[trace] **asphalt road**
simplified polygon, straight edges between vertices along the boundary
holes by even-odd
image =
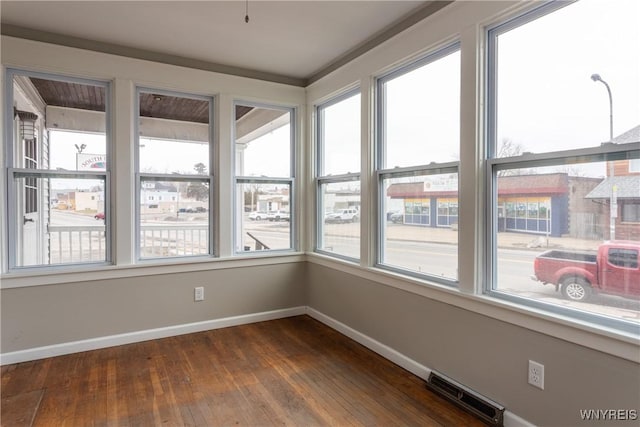
[[[553,285],[545,285],[532,279],[534,258],[545,249],[532,250],[505,248],[498,248],[497,285],[496,291],[562,306],[569,307],[619,318],[640,322],[640,300],[607,295],[596,295],[587,304],[565,300]],[[385,256],[383,263],[392,266],[449,278],[457,278],[458,257],[457,245],[408,240],[387,240],[384,248]],[[290,223],[275,223],[246,221],[246,229],[274,248],[289,248],[288,232]],[[358,236],[334,235],[326,235],[324,246],[326,250],[355,258],[359,258],[359,240]]]
[[[497,291],[569,307],[576,308],[640,322],[640,300],[604,295],[597,295],[588,303],[578,303],[564,300],[552,285],[544,285],[529,278],[533,273],[533,260],[540,251],[500,248],[498,252]],[[384,249],[385,256],[383,263],[392,266],[449,278],[457,278],[458,258],[457,245],[406,240],[387,240]],[[285,249],[290,247],[290,222],[251,221],[245,218],[245,229],[271,249]],[[358,258],[360,250],[358,236],[345,236],[327,235],[324,248],[335,253]],[[63,211],[52,211],[52,222],[56,225],[101,225],[104,221],[94,219],[92,215],[85,215]],[[244,242],[245,246],[255,247],[255,241],[245,233]],[[166,223],[169,228],[177,223]]]

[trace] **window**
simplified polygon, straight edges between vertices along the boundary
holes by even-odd
[[[293,109],[270,107],[238,102],[235,106],[235,187],[236,191],[235,228],[235,253],[244,253],[269,250],[291,250],[294,246],[293,230],[292,225],[294,219],[293,212],[294,144],[295,134]]]
[[[379,266],[422,277],[427,277],[445,284],[454,285],[458,278],[458,176],[460,112],[460,45],[456,43],[439,50],[414,63],[379,78],[377,84],[378,147],[377,154],[377,174],[380,205],[379,210]]]
[[[316,130],[317,152],[317,204],[318,208],[317,225],[316,251],[327,253],[350,259],[356,260],[360,258],[360,219],[362,214],[360,199],[360,128],[361,106],[359,92],[351,91],[316,107],[317,126]]]
[[[640,200],[638,201],[626,201],[622,202],[622,210],[621,208],[622,216],[622,222],[629,222],[640,223]]]
[[[138,89],[137,182],[137,242],[138,258],[144,259],[213,255],[211,206],[213,184],[211,130],[212,116],[212,99],[193,95],[186,95],[147,89]]]
[[[8,87],[5,123],[11,124],[6,129],[8,180],[9,240],[8,269],[69,264],[105,263],[110,261],[109,180],[109,83],[77,79],[44,74],[7,70]]]
[[[638,269],[638,256],[639,252],[638,250],[624,249],[609,249],[608,254],[609,262],[614,265],[620,267]]]
[[[637,331],[638,322],[630,321],[629,310],[638,313],[638,307],[626,299],[637,298],[637,286],[632,284],[634,276],[601,271],[596,276],[579,272],[595,269],[595,257],[604,241],[611,240],[614,246],[608,251],[612,263],[627,263],[627,248],[615,248],[616,241],[624,240],[639,246],[640,225],[622,223],[637,217],[634,204],[639,200],[637,178],[616,165],[638,158],[640,146],[633,138],[616,138],[637,126],[640,109],[639,89],[640,57],[635,41],[638,33],[629,16],[637,16],[639,9],[637,3],[622,1],[613,5],[591,0],[574,2],[553,2],[542,5],[525,14],[489,29],[487,71],[488,191],[488,204],[491,210],[488,252],[490,271],[486,279],[486,292],[493,296],[576,317]],[[610,129],[608,89],[616,95],[616,127]],[[575,267],[572,274],[553,274],[569,264]],[[529,280],[532,268],[538,281]]]

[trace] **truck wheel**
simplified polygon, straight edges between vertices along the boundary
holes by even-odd
[[[590,284],[585,280],[579,277],[571,277],[563,280],[561,290],[564,297],[570,300],[575,301],[584,301],[588,300],[591,295],[592,291]]]

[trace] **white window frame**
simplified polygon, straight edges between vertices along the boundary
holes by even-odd
[[[535,309],[632,333],[637,335],[638,324],[597,314],[530,299],[499,291],[497,287],[497,273],[498,269],[497,240],[499,207],[498,202],[498,172],[513,169],[571,165],[596,162],[610,162],[640,157],[640,143],[618,145],[614,144],[602,144],[598,146],[543,153],[527,153],[510,157],[497,157],[497,124],[496,79],[497,37],[511,30],[534,21],[569,4],[564,2],[547,3],[495,25],[485,28],[486,46],[485,80],[486,88],[486,98],[485,123],[487,150],[484,162],[486,175],[485,190],[487,207],[485,249],[485,275],[483,279],[483,293],[493,298],[514,303],[530,309]]]
[[[8,209],[7,216],[7,262],[2,268],[6,271],[21,271],[56,270],[65,269],[71,266],[93,267],[112,264],[114,257],[112,251],[112,238],[111,215],[113,208],[111,201],[110,171],[112,167],[111,120],[111,83],[107,81],[72,77],[50,73],[28,71],[15,68],[7,68],[5,74],[5,85],[4,89],[5,97],[5,124],[13,123],[14,83],[14,76],[20,76],[38,78],[47,80],[88,85],[102,87],[105,93],[105,122],[106,170],[97,172],[89,171],[62,171],[46,169],[27,169],[19,165],[14,164],[14,155],[17,142],[13,127],[6,124],[4,133],[5,149],[5,164],[7,184],[6,200]],[[18,224],[20,215],[17,211],[17,196],[14,183],[19,178],[54,179],[90,179],[103,180],[105,184],[104,192],[105,196],[105,260],[54,264],[43,264],[24,266],[17,266],[17,229],[10,224]]]
[[[174,256],[170,259],[198,259],[216,256],[213,213],[214,209],[214,186],[215,182],[214,167],[215,163],[214,152],[214,131],[215,127],[214,114],[214,97],[142,87],[137,87],[134,105],[135,122],[134,153],[135,187],[135,259],[139,262],[167,262],[165,257],[149,257],[141,258],[141,214],[140,210],[142,182],[156,181],[161,182],[185,182],[192,183],[197,182],[209,184],[208,218],[208,250],[206,254]],[[205,101],[209,104],[209,122],[208,126],[209,144],[209,170],[207,175],[182,174],[167,174],[140,172],[140,134],[139,130],[140,116],[140,97],[142,93],[161,95]]]
[[[376,95],[375,103],[376,107],[376,121],[375,136],[376,142],[375,177],[377,184],[377,216],[378,220],[375,246],[376,250],[374,266],[386,270],[405,275],[427,280],[452,287],[457,287],[459,283],[459,277],[455,279],[446,278],[426,272],[419,272],[387,264],[384,263],[385,222],[386,216],[384,209],[384,179],[401,178],[415,176],[423,176],[455,173],[459,176],[459,162],[434,163],[395,168],[385,165],[386,143],[384,136],[385,118],[386,114],[385,105],[385,83],[436,61],[456,52],[461,52],[461,42],[456,40],[434,50],[419,59],[395,69],[388,73],[378,76],[375,83]],[[460,183],[458,179],[458,194],[460,194]],[[459,240],[457,244],[459,266]]]
[[[293,252],[297,250],[296,245],[297,240],[296,199],[295,179],[296,175],[296,159],[297,111],[296,107],[290,107],[239,100],[234,100],[233,105],[233,117],[231,149],[233,154],[233,178],[232,182],[233,206],[233,256],[255,256],[258,251],[250,251],[238,250],[241,244],[238,240],[238,230],[240,226],[242,212],[237,212],[241,202],[238,198],[238,186],[244,184],[285,185],[289,187],[289,247],[282,249],[267,249],[260,251],[260,254],[269,253]],[[237,124],[235,118],[235,110],[240,106],[277,110],[289,113],[290,163],[289,177],[262,177],[237,175],[236,164],[236,138]]]
[[[314,251],[326,255],[354,262],[359,262],[361,256],[353,257],[323,249],[324,235],[323,230],[325,225],[324,216],[324,203],[323,199],[322,186],[336,183],[347,182],[359,182],[362,189],[361,176],[360,172],[335,175],[325,175],[324,170],[325,159],[324,152],[324,129],[323,110],[357,95],[361,95],[361,91],[359,87],[350,89],[331,99],[315,106],[316,124],[315,130],[316,148],[316,226]],[[362,95],[359,102],[362,103]]]

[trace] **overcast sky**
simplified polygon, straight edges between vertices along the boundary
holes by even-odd
[[[498,113],[497,140],[511,139],[525,151],[539,152],[595,146],[609,139],[609,99],[604,84],[590,80],[590,76],[596,72],[609,84],[613,95],[614,137],[640,124],[640,0],[582,0],[523,26],[500,35],[498,39]],[[455,53],[391,81],[387,84],[387,167],[454,161],[459,158],[459,54]],[[327,110],[327,175],[359,171],[359,95]],[[252,142],[245,153],[245,175],[288,176],[288,165],[282,158],[289,155],[289,127],[282,127]],[[152,164],[157,172],[192,172],[194,163],[208,159],[205,145],[186,143],[163,144],[164,149],[152,149],[152,143],[142,148],[142,170],[148,170]],[[51,167],[75,168],[75,144],[86,143],[85,153],[104,154],[104,137],[64,133],[64,145],[57,136],[52,137]]]

